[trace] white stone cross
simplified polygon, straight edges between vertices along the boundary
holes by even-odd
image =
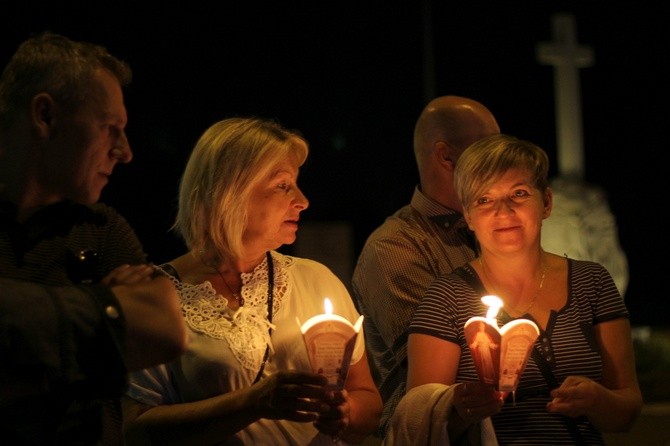
[[[551,181],[554,195],[551,217],[543,221],[542,246],[548,251],[569,256],[574,259],[593,260],[605,266],[612,276],[622,296],[624,297],[628,282],[628,264],[626,255],[620,246],[615,218],[610,211],[605,192],[600,188],[584,183],[584,159],[580,92],[578,68],[590,66],[594,60],[591,47],[577,46],[575,18],[567,13],[552,15],[552,31],[553,41],[538,44],[536,48],[538,62],[554,66],[554,82],[559,176]]]
[[[559,175],[580,180],[584,180],[584,155],[582,129],[581,100],[578,68],[591,66],[593,62],[593,51],[591,47],[577,45],[575,20],[572,14],[566,13],[559,13],[552,16],[552,42],[543,42],[538,44],[536,48],[536,57],[540,63],[554,66],[554,78],[558,165]]]

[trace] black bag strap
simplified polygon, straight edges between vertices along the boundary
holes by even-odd
[[[550,364],[547,359],[545,359],[540,349],[540,346],[536,343],[533,348],[531,355],[536,364],[542,373],[547,384],[550,390],[559,387],[559,384],[554,375]],[[585,444],[583,440],[579,429],[575,419],[571,417],[563,416],[562,417],[565,422],[575,445],[580,445]]]
[[[461,266],[452,271],[459,276],[477,293],[483,296],[487,293],[481,281],[465,268],[466,267]]]
[[[272,257],[270,251],[266,252],[266,257],[268,265],[268,295],[267,299],[268,307],[268,320],[271,324],[273,316],[273,308],[274,274],[274,266]],[[260,381],[269,356],[269,343],[266,347],[262,363],[258,372],[253,382],[255,384]],[[271,328],[270,331],[271,334]]]

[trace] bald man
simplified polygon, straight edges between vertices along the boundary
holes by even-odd
[[[422,296],[434,279],[453,270],[476,257],[478,251],[474,236],[468,229],[462,214],[462,207],[454,189],[453,177],[457,160],[464,149],[479,139],[500,132],[496,119],[484,105],[471,99],[455,96],[441,96],[430,101],[418,118],[414,133],[414,151],[421,183],[416,186],[410,203],[393,214],[369,236],[358,259],[352,281],[353,294],[360,312],[365,316],[364,326],[368,356],[374,378],[384,401],[384,410],[377,434],[381,439],[385,436],[388,422],[405,390],[407,367],[406,355],[407,339],[406,330]]]

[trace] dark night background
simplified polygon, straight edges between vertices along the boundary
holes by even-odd
[[[429,70],[435,84],[425,83],[423,1],[316,1],[120,2],[107,2],[103,7],[92,2],[3,2],[0,8],[0,66],[4,65],[21,40],[46,28],[74,39],[100,43],[132,66],[135,78],[125,97],[130,121],[127,130],[135,156],[133,163],[118,168],[102,199],[120,210],[136,230],[153,262],[167,261],[183,251],[181,243],[170,234],[178,180],[190,150],[201,133],[215,121],[238,114],[276,118],[284,125],[301,130],[311,144],[311,156],[301,173],[301,186],[312,204],[303,215],[303,222],[348,221],[353,225],[356,255],[368,234],[388,215],[407,202],[418,179],[411,146],[414,121],[430,96],[457,94],[471,97],[485,103],[497,117],[503,131],[535,142],[547,150],[555,166],[556,141],[554,120],[553,69],[535,61],[535,44],[551,40],[551,13],[570,12],[576,16],[579,43],[594,48],[595,65],[580,70],[586,179],[607,191],[631,272],[626,298],[634,324],[667,325],[665,279],[669,271],[665,192],[667,188],[668,96],[669,4],[639,2],[620,5],[602,1],[557,2],[511,1],[430,2],[434,64]]]

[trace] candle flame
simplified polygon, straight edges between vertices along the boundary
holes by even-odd
[[[482,302],[489,307],[486,314],[486,319],[495,319],[499,310],[503,305],[502,300],[498,296],[492,295],[486,295],[481,298]]]
[[[329,298],[326,297],[324,300],[324,305],[325,313],[331,315],[332,315],[333,311],[333,307],[331,302]]]

